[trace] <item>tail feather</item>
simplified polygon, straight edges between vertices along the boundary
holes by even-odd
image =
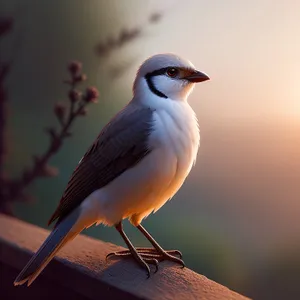
[[[80,209],[77,209],[68,216],[55,228],[53,230],[45,241],[39,249],[33,256],[14,281],[14,285],[21,285],[28,281],[28,286],[32,283],[52,259],[59,250],[69,241],[76,237],[85,227],[79,222],[80,213]]]

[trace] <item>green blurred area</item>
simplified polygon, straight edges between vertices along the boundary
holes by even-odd
[[[299,190],[299,169],[291,169],[299,165],[300,153],[300,142],[294,146],[293,141],[298,140],[300,127],[299,123],[283,126],[270,122],[259,128],[261,119],[251,124],[243,123],[225,123],[203,117],[205,121],[201,122],[201,148],[196,168],[192,172],[187,182],[172,201],[167,203],[162,209],[142,223],[164,248],[176,248],[183,252],[185,262],[189,268],[233,289],[250,296],[255,295],[257,299],[281,299],[278,292],[270,292],[273,283],[280,274],[288,274],[291,280],[286,283],[283,279],[278,285],[284,292],[287,285],[291,296],[300,295],[295,287],[300,273],[298,253],[290,255],[290,249],[299,249]],[[77,120],[72,128],[73,136],[66,141],[61,151],[51,160],[51,164],[59,168],[59,176],[47,179],[38,179],[29,191],[37,200],[29,204],[18,204],[15,208],[16,215],[23,220],[45,227],[50,216],[56,207],[73,169],[102,127],[131,97],[131,82],[136,68],[144,58],[141,45],[146,41],[150,43],[153,36],[166,25],[158,23],[151,33],[114,52],[110,57],[104,59],[95,55],[94,48],[97,43],[106,39],[108,35],[116,36],[123,26],[135,20],[127,18],[126,4],[115,1],[81,1],[77,0],[51,1],[6,1],[1,2],[1,14],[14,17],[14,32],[1,42],[1,57],[13,61],[12,69],[7,82],[10,114],[8,131],[9,157],[6,168],[11,175],[16,175],[31,163],[31,155],[43,153],[49,141],[43,129],[57,123],[53,113],[53,105],[59,101],[67,101],[67,87],[61,82],[68,77],[66,66],[69,61],[75,59],[83,62],[83,70],[88,76],[87,85],[96,85],[100,92],[100,102],[90,107],[88,116]],[[121,238],[113,228],[100,226],[90,228],[83,233],[103,240],[123,245]],[[135,245],[147,245],[145,239],[126,220],[125,229]],[[153,11],[142,7],[138,2],[130,1],[131,9],[140,14],[139,19],[146,20]],[[128,61],[128,69],[118,78],[111,78],[111,70]],[[278,157],[285,156],[293,148],[293,161],[284,161],[279,169],[276,164]],[[280,152],[277,156],[268,147],[279,140],[283,142],[273,147]],[[281,232],[274,227],[279,217],[283,215]],[[283,245],[280,257],[272,258],[277,253],[276,243]],[[286,207],[281,206],[282,200],[286,195]],[[249,160],[244,160],[243,153],[248,153]],[[295,267],[291,272],[290,265]]]

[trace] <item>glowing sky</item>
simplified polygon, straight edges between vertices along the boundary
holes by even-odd
[[[152,1],[131,1],[131,7],[118,1],[113,8],[124,12],[124,19],[129,21],[129,26],[142,22],[146,15],[156,10],[165,10],[165,18],[153,29],[148,31],[148,36],[137,46],[139,55],[136,66],[146,57],[158,52],[175,52],[190,59],[199,69],[209,74],[212,80],[198,87],[191,98],[191,103],[200,115],[243,119],[283,117],[300,119],[300,1],[294,0],[284,1],[264,0],[242,1],[238,0],[224,1],[167,1]],[[135,65],[126,84],[130,84],[134,75]]]

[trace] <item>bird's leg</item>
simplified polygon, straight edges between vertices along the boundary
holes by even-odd
[[[182,255],[180,251],[176,250],[164,250],[154,239],[146,230],[142,225],[138,225],[137,227],[149,241],[153,246],[155,248],[135,248],[136,252],[145,260],[154,259],[157,261],[161,261],[168,260],[181,264],[183,268],[185,265],[182,259]],[[119,256],[124,257],[133,255],[131,250],[124,250],[122,251],[115,252],[107,255],[107,258],[113,256]],[[180,256],[179,257],[179,258],[175,256],[176,255]]]
[[[152,252],[155,256],[159,255],[159,257],[158,259],[162,261],[164,260],[168,260],[181,264],[183,268],[185,265],[182,259],[181,260],[182,255],[180,251],[176,250],[171,250],[167,251],[162,248],[141,224],[140,223],[137,227],[148,240],[152,245],[155,249],[157,251]],[[181,257],[179,258],[173,255],[176,254],[177,254]],[[152,255],[148,256],[151,257]]]
[[[147,263],[150,263],[155,265],[156,267],[156,272],[158,269],[158,262],[156,258],[152,256],[150,256],[142,257],[137,251],[125,233],[123,229],[122,222],[121,222],[114,226],[115,227],[122,237],[128,247],[131,254],[140,265],[142,268],[146,269],[148,277],[150,277],[150,269]],[[114,255],[117,255],[118,252],[114,253],[110,253],[107,257]]]

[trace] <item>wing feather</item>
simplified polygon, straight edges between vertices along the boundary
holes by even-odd
[[[106,125],[100,133],[98,137],[85,154],[73,172],[57,208],[51,217],[48,223],[49,224],[58,219],[57,224],[76,207],[80,205],[82,201],[94,191],[103,187],[127,170],[136,164],[151,151],[148,146],[148,137],[151,132],[153,124],[153,117],[152,119],[153,110],[147,107],[139,107],[129,104]]]

